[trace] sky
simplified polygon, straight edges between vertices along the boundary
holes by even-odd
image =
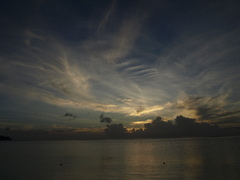
[[[0,64],[0,128],[7,130],[65,130],[73,132],[88,131],[97,131],[106,127],[106,123],[100,123],[102,117],[109,118],[114,123],[122,123],[126,128],[141,127],[145,123],[160,116],[167,120],[173,120],[179,115],[195,119],[199,122],[215,123],[221,127],[240,127],[240,72],[240,2],[236,0],[188,0],[151,0],[147,1],[135,0],[126,1],[122,0],[81,0],[77,1],[71,0],[11,0],[1,2],[0,13]]]

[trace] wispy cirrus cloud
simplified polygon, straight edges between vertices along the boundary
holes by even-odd
[[[121,113],[132,116],[139,116],[158,112],[164,109],[167,102],[173,102],[181,93],[194,94],[215,93],[216,87],[218,93],[225,91],[226,87],[238,77],[238,74],[231,74],[230,76],[222,75],[221,70],[225,65],[224,57],[229,57],[230,53],[234,59],[235,49],[232,44],[229,44],[230,49],[223,49],[227,46],[222,42],[228,42],[228,38],[232,37],[234,33],[228,35],[218,37],[209,42],[199,37],[194,40],[187,39],[183,44],[169,49],[170,54],[166,53],[160,56],[158,61],[153,64],[145,63],[141,63],[141,59],[128,59],[115,62],[110,62],[105,58],[97,54],[85,52],[81,54],[85,49],[77,48],[80,53],[78,53],[73,49],[64,48],[59,42],[44,38],[38,38],[38,36],[30,36],[45,45],[46,47],[31,43],[19,54],[15,54],[15,58],[9,64],[5,62],[10,70],[16,73],[9,75],[8,79],[11,83],[1,83],[2,89],[7,89],[15,93],[18,93],[27,97],[43,101],[47,103],[59,106],[68,106],[74,108],[85,108],[98,111]],[[91,47],[104,54],[108,49],[99,50],[98,47]],[[119,101],[116,99],[130,99],[133,101]],[[216,54],[216,50],[221,51],[221,55]],[[229,88],[236,88],[236,85],[232,84]],[[233,65],[229,71],[236,70]],[[127,54],[122,53],[123,57],[127,57]],[[20,91],[14,92],[17,87]],[[20,62],[18,58],[23,59]],[[214,67],[211,65],[215,63]]]
[[[98,32],[100,32],[104,30],[105,28],[105,26],[109,20],[109,19],[111,15],[114,11],[114,9],[116,5],[117,1],[116,3],[116,0],[113,0],[110,7],[109,8],[106,12],[104,17],[100,22],[98,28]]]
[[[63,22],[58,22],[53,28],[51,23],[56,21],[55,16],[48,19],[44,13],[38,12],[41,20],[38,26],[19,26],[16,31],[9,31],[9,36],[15,37],[5,43],[8,50],[1,54],[0,81],[0,92],[6,94],[10,97],[16,96],[35,101],[41,102],[58,107],[69,109],[118,113],[128,118],[164,115],[170,118],[180,114],[189,117],[196,117],[200,120],[227,122],[227,118],[237,118],[237,112],[239,95],[238,91],[240,78],[239,69],[239,27],[226,30],[206,28],[210,23],[203,24],[203,20],[198,24],[189,17],[190,25],[186,22],[180,29],[181,19],[170,13],[169,9],[174,8],[172,3],[154,1],[150,3],[141,2],[138,7],[134,0],[134,7],[125,8],[125,3],[118,1],[111,1],[103,11],[95,11],[97,18],[92,20],[87,17],[81,18],[77,21],[79,11],[62,17]],[[74,3],[70,2],[63,5],[62,10],[70,9],[74,11]],[[64,18],[71,19],[64,27]],[[205,31],[197,31],[192,25],[203,29]],[[41,7],[48,9],[49,5],[43,3]],[[118,14],[122,9],[127,10],[123,13]],[[211,9],[208,5],[205,10]],[[180,23],[174,23],[177,19]],[[46,24],[40,24],[43,20]],[[201,97],[198,101],[195,97]]]
[[[143,91],[138,85],[129,78],[134,78],[134,73],[140,70],[141,71],[148,71],[145,66],[133,65],[130,67],[126,67],[124,71],[129,73],[118,74],[118,64],[112,64],[100,58],[98,63],[95,63],[97,59],[88,59],[88,63],[85,63],[82,57],[72,51],[64,50],[64,47],[54,41],[52,43],[51,39],[44,38],[43,42],[46,46],[40,47],[34,44],[28,44],[28,49],[23,49],[23,53],[28,56],[25,57],[21,54],[15,54],[13,60],[8,63],[10,72],[14,72],[14,74],[9,73],[8,79],[1,83],[2,89],[10,93],[27,97],[28,98],[45,102],[49,104],[60,106],[68,106],[72,108],[85,108],[97,111],[113,112],[134,115],[134,112],[140,112],[138,107],[134,104],[125,104],[127,103],[118,104],[117,98],[124,98],[139,99],[144,98],[143,94],[141,98],[139,96]],[[155,106],[147,107],[146,101],[144,102],[145,110],[141,110],[141,113],[137,113],[137,115],[154,110]],[[18,57],[20,57],[24,60],[19,61]],[[36,39],[42,42],[42,39]],[[20,89],[19,91],[15,91],[15,89]],[[12,83],[7,83],[8,80]]]

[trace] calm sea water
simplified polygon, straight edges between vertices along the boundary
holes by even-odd
[[[187,138],[165,139],[115,140],[81,141],[26,141],[0,142],[0,180],[64,180],[97,179],[101,180],[114,179],[124,180],[125,179],[133,180],[146,179],[175,179],[198,180],[214,179],[218,180],[225,179],[240,179],[240,137],[217,137],[213,138]]]

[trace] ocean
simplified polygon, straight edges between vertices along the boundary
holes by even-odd
[[[5,141],[0,142],[0,180],[83,180],[87,179],[100,180],[132,180],[151,179],[194,180],[204,180],[208,179],[215,180],[240,179],[240,137],[218,137],[184,138],[156,139],[109,140],[73,141]]]

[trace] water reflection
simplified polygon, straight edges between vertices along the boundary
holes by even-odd
[[[140,143],[136,141],[128,144],[128,148],[127,155],[129,158],[128,165],[128,171],[134,175],[138,174],[139,177],[156,178],[169,179],[167,178],[179,179],[177,178],[190,179],[196,179],[199,173],[200,168],[202,163],[202,160],[198,152],[199,148],[197,142],[180,139],[167,139],[163,140],[145,140]]]
[[[37,179],[75,180],[82,179],[98,179],[102,180],[113,179],[129,179],[133,180],[146,179],[185,179],[189,180],[194,179],[200,180],[211,179],[240,179],[240,156],[239,152],[240,146],[240,137],[230,137],[226,138],[191,138],[169,139],[124,140],[83,141],[36,142],[24,142],[0,143],[0,152],[5,155],[0,157],[0,167],[3,173],[0,174],[0,179],[26,179],[24,180]]]
[[[117,166],[121,173],[118,177],[134,179],[150,179],[159,178],[166,179],[170,178],[177,179],[221,179],[238,178],[240,173],[236,171],[240,169],[239,155],[237,152],[237,145],[239,148],[239,139],[232,140],[221,138],[185,138],[183,139],[164,139],[158,140],[154,139],[146,140],[132,140],[121,143],[115,146],[115,141],[112,146],[106,146],[111,153],[107,155],[109,159],[102,159],[102,167],[108,167],[110,163],[115,165],[117,160]],[[121,152],[118,162],[116,155]],[[118,169],[110,169],[111,172]]]

